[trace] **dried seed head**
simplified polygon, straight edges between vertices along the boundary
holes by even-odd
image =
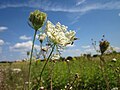
[[[108,41],[104,40],[102,42],[101,40],[99,45],[100,49],[102,55],[108,48],[110,43]]]

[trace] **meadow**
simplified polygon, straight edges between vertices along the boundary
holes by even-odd
[[[71,60],[66,59],[62,58],[53,62],[48,62],[48,63],[43,73],[42,77],[42,81],[41,85],[44,86],[44,89],[37,89],[38,85],[37,78],[39,78],[40,73],[42,68],[40,68],[44,65],[45,61],[41,61],[39,60],[35,61],[35,60],[32,61],[31,76],[32,77],[31,81],[31,85],[33,88],[32,90],[75,90],[106,90],[106,83],[105,81],[106,77],[109,83],[109,90],[120,90],[118,89],[120,86],[120,55],[119,53],[117,54],[111,54],[105,55],[103,56],[105,60],[104,71],[105,72],[102,72],[100,64],[100,60],[99,56],[95,57],[89,57],[85,56],[77,57],[72,57]],[[28,90],[28,69],[29,63],[28,61],[24,61],[22,62],[4,63],[0,63],[0,81],[1,79],[0,86],[0,90]],[[112,59],[116,57],[116,61]],[[104,77],[105,75],[105,79]]]

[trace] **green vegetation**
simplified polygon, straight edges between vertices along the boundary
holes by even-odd
[[[55,90],[71,90],[69,89],[64,89],[68,86],[69,88],[72,87],[72,90],[105,90],[107,86],[103,76],[103,72],[101,70],[100,62],[100,58],[98,57],[94,57],[88,58],[84,56],[80,57],[73,57],[73,59],[69,61],[65,60],[64,61],[60,60],[58,60],[55,62],[48,62],[48,63],[43,73],[42,77],[42,81],[41,86],[43,86],[45,89],[50,90],[51,86],[51,82],[52,84],[52,89]],[[28,68],[29,62],[15,62],[13,63],[1,63],[0,66],[1,71],[0,72],[0,79],[2,79],[2,81],[0,83],[2,87],[0,87],[0,90],[28,90]],[[110,88],[111,89],[115,87],[120,87],[120,55],[118,54],[112,54],[108,55],[105,55],[103,56],[105,60],[104,73],[109,82]],[[40,60],[32,62],[31,75],[32,76],[31,81],[32,82],[31,85],[33,89],[33,90],[37,90],[38,85],[37,87],[38,82],[37,81],[40,74],[42,68],[45,62],[43,61],[38,61]],[[13,70],[14,68],[21,69],[21,71]],[[116,61],[115,61],[111,59],[116,58]]]

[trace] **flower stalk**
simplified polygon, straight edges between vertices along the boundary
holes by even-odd
[[[35,30],[34,34],[34,38],[33,39],[31,52],[30,56],[29,69],[29,73],[28,78],[29,76],[29,81],[28,90],[30,90],[30,85],[31,73],[31,68],[32,58],[34,46],[35,38],[36,38],[37,30]]]
[[[40,79],[38,83],[42,81],[41,80],[42,74],[50,58],[54,50],[55,46],[54,44],[52,48],[52,49],[44,65],[40,74]]]

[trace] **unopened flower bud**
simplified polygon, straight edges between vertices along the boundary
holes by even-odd
[[[47,16],[46,13],[44,13],[38,10],[34,10],[36,11],[30,13],[29,20],[31,23],[32,27],[36,30],[37,30],[42,27],[45,21]]]
[[[40,35],[39,36],[39,41],[42,43],[44,39],[45,39],[47,35],[44,33]]]

